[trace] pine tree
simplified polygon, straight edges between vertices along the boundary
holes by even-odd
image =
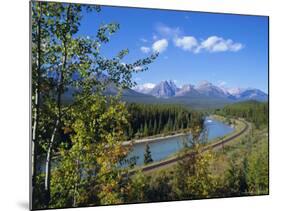
[[[152,118],[150,118],[148,126],[148,135],[152,135],[153,133],[152,122]]]
[[[146,122],[145,121],[143,133],[144,136],[148,136],[148,127]]]
[[[157,134],[157,121],[158,120],[154,119],[154,123],[153,132],[154,135]]]
[[[162,123],[162,113],[160,113],[159,121],[158,128],[158,133],[161,133],[162,131],[163,126]]]
[[[153,160],[151,154],[150,148],[148,144],[146,144],[144,156],[144,164],[148,164],[152,162],[153,162]]]

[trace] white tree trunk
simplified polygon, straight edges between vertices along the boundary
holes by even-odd
[[[49,145],[47,153],[46,163],[45,170],[45,181],[44,185],[46,194],[46,205],[48,205],[50,200],[50,179],[51,169],[52,155],[53,145],[55,137],[58,127],[59,123],[59,119],[57,119],[52,134]]]

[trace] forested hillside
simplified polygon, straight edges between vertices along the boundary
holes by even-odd
[[[268,104],[267,102],[247,101],[248,102],[244,102],[228,105],[226,106],[221,109],[217,109],[215,112],[216,114],[221,115],[228,117],[239,117],[244,118],[248,121],[254,123],[254,124],[257,128],[261,128],[267,126],[268,124],[268,117],[269,119],[268,112]]]
[[[202,113],[189,109],[184,106],[178,105],[152,104],[137,104],[133,103],[128,105],[128,111],[130,115],[129,121],[130,123],[127,132],[129,139],[155,135],[160,134],[167,134],[173,132],[179,131],[183,131],[189,128],[193,128],[195,126],[202,128],[204,122]]]

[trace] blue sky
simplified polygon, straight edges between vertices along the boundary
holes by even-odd
[[[142,73],[135,74],[134,78],[138,84],[151,83],[157,83],[163,80],[174,80],[178,86],[185,84],[197,84],[201,81],[206,80],[212,82],[213,84],[227,87],[256,88],[268,93],[268,18],[257,16],[247,16],[193,12],[189,12],[113,7],[102,7],[100,13],[85,13],[79,31],[79,35],[94,36],[99,25],[103,23],[116,22],[120,24],[120,30],[112,36],[110,42],[102,47],[102,52],[105,56],[112,57],[116,55],[118,51],[127,48],[131,51],[123,62],[132,62],[137,59],[147,57],[153,52],[160,52],[159,56],[155,62],[148,66],[149,70]]]

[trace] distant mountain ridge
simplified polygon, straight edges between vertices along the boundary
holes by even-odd
[[[133,103],[164,104],[182,104],[191,107],[195,109],[207,109],[220,108],[228,104],[231,104],[237,102],[252,100],[259,101],[268,101],[268,95],[260,90],[252,88],[246,89],[236,88],[228,89],[224,87],[215,86],[211,83],[207,81],[202,82],[196,86],[191,84],[186,84],[181,87],[177,87],[173,81],[169,80],[170,81],[162,81],[157,84],[148,83],[143,85],[138,85],[133,88],[127,88],[122,90],[122,99],[127,102]],[[78,91],[74,88],[69,87],[67,92],[63,94],[63,99],[64,103],[71,103],[73,100],[74,93]],[[118,93],[118,89],[113,83],[109,83],[107,87],[104,92],[105,95],[115,95]],[[108,77],[102,75],[101,80],[106,80]]]
[[[205,98],[203,97],[212,98],[216,98],[235,101],[257,100],[258,101],[268,101],[268,95],[262,91],[258,89],[252,88],[243,89],[239,88],[226,88],[215,85],[207,81],[203,81],[196,86],[195,85],[187,84],[183,85],[180,89],[173,81],[169,80],[165,80],[155,85],[151,84],[143,87],[140,85],[133,89],[137,92],[153,96],[159,98],[163,98],[186,97],[196,97]]]

